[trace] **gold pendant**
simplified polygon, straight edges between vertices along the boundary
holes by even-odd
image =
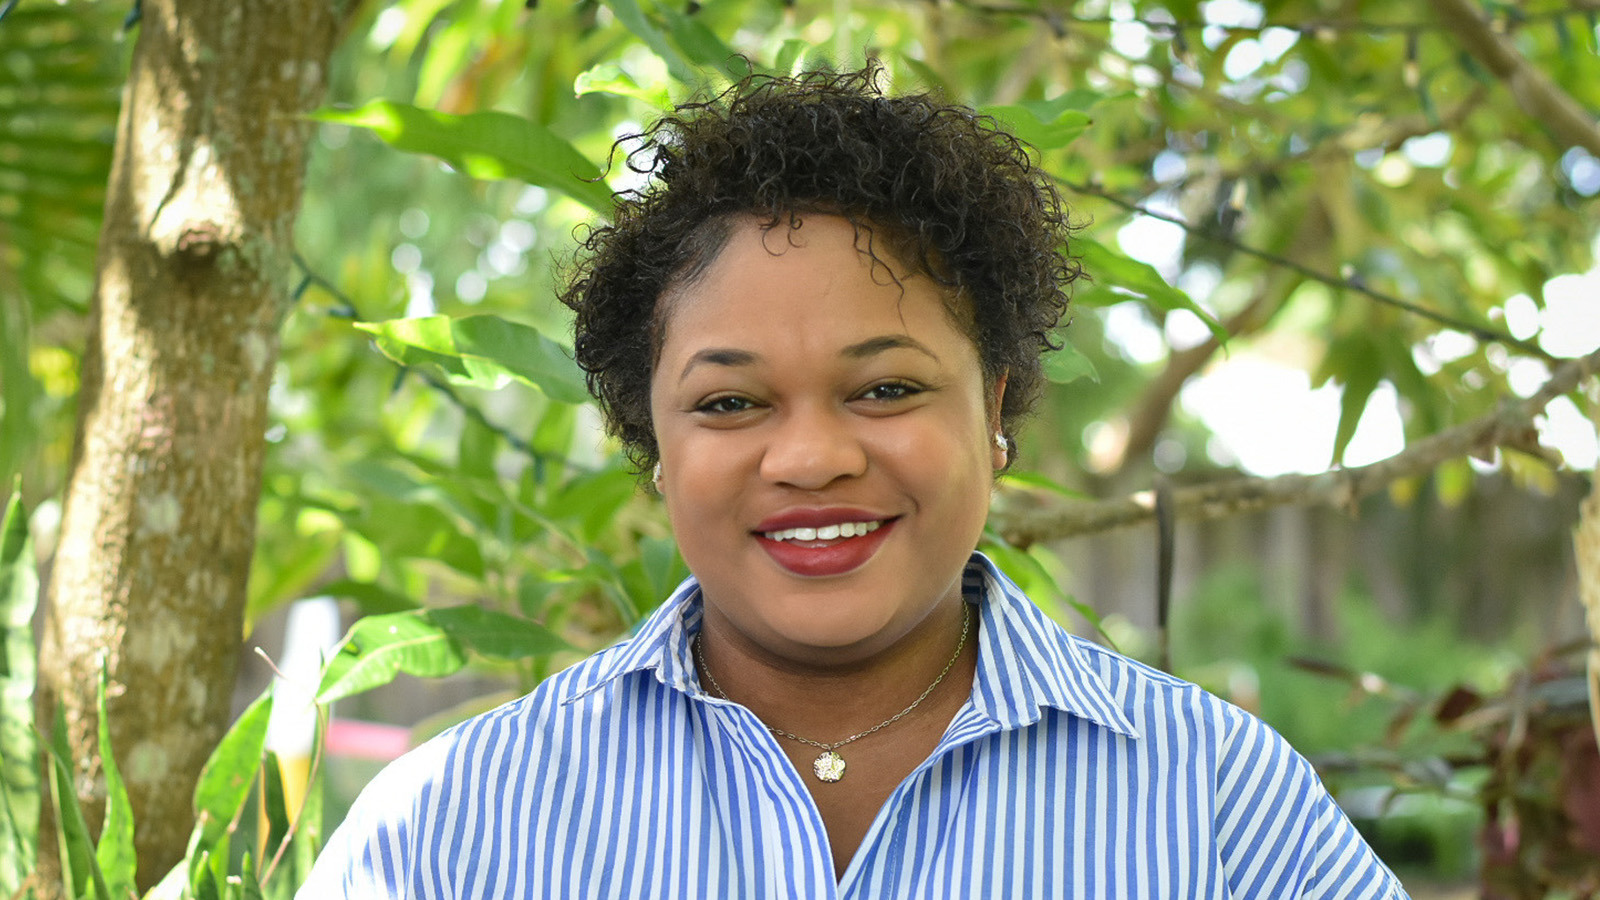
[[[831,783],[840,781],[844,775],[846,764],[841,756],[830,750],[819,755],[814,762],[814,771],[817,778],[821,781]]]

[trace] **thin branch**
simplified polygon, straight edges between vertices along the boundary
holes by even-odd
[[[556,464],[576,473],[591,474],[598,470],[562,456],[541,451],[510,429],[493,421],[480,409],[466,401],[448,384],[427,371],[391,360],[399,370],[400,376],[415,374],[467,417],[504,440],[512,449],[539,464]],[[297,301],[309,287],[315,286],[329,294],[339,304],[329,311],[328,315],[360,321],[364,321],[353,301],[335,284],[313,271],[300,254],[294,253],[293,262],[301,270],[302,280],[292,295]]]
[[[974,0],[956,0],[956,5],[977,14],[1014,16],[1039,19],[1047,24],[1059,36],[1065,33],[1067,25],[1089,26],[1140,25],[1160,35],[1218,29],[1230,34],[1237,33],[1256,36],[1269,29],[1284,29],[1313,37],[1325,34],[1343,32],[1366,34],[1416,34],[1452,30],[1449,23],[1428,20],[1380,22],[1345,19],[1308,19],[1288,22],[1264,21],[1255,26],[1235,25],[1192,19],[1168,20],[1137,16],[1091,16],[1077,15],[1058,9],[1002,3],[985,3]],[[1528,25],[1585,16],[1600,9],[1600,0],[1577,0],[1569,5],[1529,12],[1516,11],[1504,19],[1506,27]]]
[[[398,364],[405,373],[418,375],[431,388],[443,396],[471,420],[500,437],[514,450],[540,463],[552,463],[581,474],[594,474],[598,469],[575,462],[565,457],[540,451],[527,441],[503,426],[490,420],[482,410],[466,401],[448,384],[429,371]]]
[[[1343,131],[1333,134],[1302,151],[1264,160],[1249,160],[1239,165],[1217,169],[1217,177],[1221,180],[1254,177],[1276,172],[1292,164],[1336,156],[1348,156],[1364,150],[1379,149],[1389,152],[1399,148],[1409,139],[1449,130],[1460,124],[1486,99],[1487,89],[1479,83],[1462,101],[1440,115],[1417,114],[1390,118],[1374,115],[1363,115]]]
[[[1545,125],[1561,144],[1583,146],[1591,155],[1600,156],[1600,129],[1593,115],[1550,79],[1546,73],[1529,62],[1504,35],[1497,32],[1490,22],[1480,17],[1479,7],[1471,0],[1429,0],[1444,29],[1453,34],[1468,53],[1504,83],[1518,104],[1531,120]]]
[[[1057,182],[1077,193],[1103,199],[1123,209],[1176,225],[1192,236],[1226,246],[1236,251],[1296,272],[1309,279],[1335,288],[1354,292],[1444,326],[1470,334],[1481,341],[1506,345],[1548,362],[1555,363],[1561,361],[1531,341],[1525,341],[1487,326],[1464,321],[1373,288],[1354,278],[1343,278],[1331,275],[1279,254],[1252,246],[1228,235],[1193,225],[1181,217],[1158,211],[1095,186],[1058,177]]]
[[[1247,477],[1175,490],[1173,507],[1179,518],[1195,520],[1213,519],[1293,503],[1323,503],[1345,506],[1400,479],[1426,474],[1447,460],[1503,446],[1525,447],[1536,416],[1555,398],[1570,391],[1600,370],[1600,349],[1586,356],[1564,361],[1536,394],[1473,420],[1411,443],[1400,453],[1370,465],[1329,471],[1315,476],[1290,475],[1268,478]],[[1149,521],[1154,516],[1155,504],[1152,492],[1146,491],[1121,499],[1098,501],[1062,501],[1052,508],[996,513],[995,529],[1014,545],[1026,547],[1039,542],[1097,533]]]

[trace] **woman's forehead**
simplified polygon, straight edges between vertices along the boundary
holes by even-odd
[[[737,224],[718,257],[694,280],[675,290],[666,314],[660,363],[671,369],[707,352],[722,360],[755,356],[814,361],[830,356],[863,357],[870,350],[933,348],[935,356],[948,359],[976,357],[969,332],[949,314],[947,291],[924,274],[890,269],[881,259],[864,252],[861,235],[849,222],[833,216],[808,217],[799,227],[765,227],[754,219]]]
[[[728,214],[701,226],[705,233],[682,274],[661,295],[653,312],[658,355],[684,301],[715,297],[722,312],[770,311],[775,294],[786,291],[838,289],[847,276],[859,299],[892,297],[898,303],[905,299],[909,285],[920,295],[935,296],[951,323],[976,345],[975,306],[965,292],[905,258],[912,247],[890,227],[816,210],[774,216],[749,213]],[[880,303],[855,311],[857,316],[882,308]]]

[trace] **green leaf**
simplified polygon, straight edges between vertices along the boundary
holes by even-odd
[[[288,837],[291,825],[284,786],[282,766],[277,754],[270,749],[265,752],[265,760],[263,764],[262,807],[268,826],[265,842],[261,845],[264,849],[264,858],[270,859]]]
[[[1063,342],[1062,349],[1046,354],[1043,359],[1043,369],[1046,376],[1050,381],[1059,384],[1066,384],[1084,377],[1098,383],[1100,378],[1092,362],[1069,342]]]
[[[29,355],[31,348],[29,303],[0,303],[0,410],[4,411],[0,418],[0,484],[8,484],[38,436],[38,430],[34,415],[35,401],[39,393],[38,384],[30,369]]]
[[[1078,238],[1074,246],[1084,269],[1099,285],[1117,292],[1141,298],[1157,308],[1170,312],[1183,308],[1197,315],[1220,342],[1226,343],[1228,336],[1226,329],[1208,312],[1197,304],[1183,291],[1171,285],[1151,266],[1088,238]],[[1127,298],[1114,296],[1107,300],[1074,298],[1089,305],[1106,305]]]
[[[73,787],[73,778],[68,762],[71,752],[67,742],[64,709],[58,705],[48,751],[53,801],[55,809],[59,858],[62,862],[63,887],[70,898],[83,897],[92,889],[97,900],[109,900],[109,891],[98,865],[88,827]]]
[[[241,870],[238,879],[238,889],[237,896],[242,900],[264,900],[258,875],[256,869],[256,865],[250,853],[246,851],[241,864]],[[233,883],[230,878],[230,887]]]
[[[950,95],[954,95],[946,79],[937,71],[922,60],[909,53],[902,53],[899,57],[900,64],[913,75],[919,89]]]
[[[99,673],[96,696],[98,715],[98,746],[106,788],[106,802],[100,837],[96,850],[96,859],[111,892],[120,898],[135,893],[137,860],[134,844],[134,824],[130,801],[112,746],[107,701],[108,674],[103,663]]]
[[[676,542],[668,538],[654,538],[646,537],[639,542],[640,566],[649,581],[650,591],[647,609],[653,608],[666,598],[672,589],[676,588],[690,573],[678,552]]]
[[[663,5],[658,9],[666,21],[673,43],[683,51],[691,62],[714,69],[731,80],[737,80],[749,74],[749,67],[738,54],[705,25],[699,18],[681,13],[669,6]]]
[[[577,432],[578,416],[574,405],[553,403],[547,405],[536,426],[530,443],[537,454],[557,459],[565,459],[571,450]],[[536,462],[536,473],[539,484],[546,482],[545,461],[540,457]],[[558,477],[563,473],[558,469],[556,473]]]
[[[207,851],[194,858],[190,882],[190,890],[195,900],[223,900],[218,885],[214,862],[217,855]]]
[[[1382,353],[1378,347],[1364,336],[1353,335],[1334,342],[1329,349],[1329,358],[1326,364],[1342,383],[1339,417],[1331,463],[1337,465],[1342,463],[1344,454],[1357,428],[1371,396],[1383,377]]]
[[[13,490],[0,521],[0,896],[13,896],[33,869],[38,838],[40,798],[37,737],[31,725],[34,715],[32,702],[36,673],[31,624],[38,592],[32,547],[19,492]]]
[[[500,450],[500,436],[477,420],[468,418],[462,424],[457,446],[457,470],[463,475],[492,485],[498,482],[495,462]]]
[[[417,602],[402,594],[388,589],[374,583],[349,580],[342,580],[323,586],[318,592],[323,595],[353,600],[358,603],[363,614],[368,615],[402,612],[418,608]]]
[[[462,606],[429,610],[426,617],[462,646],[496,659],[515,660],[544,655],[571,648],[569,644],[539,624],[527,619],[474,606]]]
[[[225,735],[202,769],[195,791],[194,804],[199,842],[198,849],[204,852],[215,850],[225,858],[226,854],[218,848],[247,797],[261,763],[273,701],[270,685],[244,712]]]
[[[1013,135],[1041,151],[1061,148],[1066,146],[1087,130],[1092,121],[1091,117],[1077,106],[1082,98],[1068,94],[1050,101],[1027,101],[1017,104],[982,107],[981,112],[999,119]]]
[[[401,672],[424,677],[436,677],[454,673],[465,665],[466,658],[458,642],[421,611],[367,617],[358,621],[325,668],[316,699],[318,703],[328,703],[390,682]]]
[[[634,78],[614,63],[601,63],[579,74],[574,81],[574,91],[577,97],[595,93],[605,93],[637,100],[657,110],[664,112],[670,110],[673,105],[665,84],[658,84],[650,87],[640,86]]]
[[[999,475],[999,480],[1002,485],[1014,485],[1019,487],[1045,490],[1074,500],[1090,500],[1094,498],[1084,492],[1062,484],[1038,472],[1012,470]]]
[[[1063,591],[1057,580],[1035,554],[1042,554],[1054,560],[1054,555],[1038,546],[1025,550],[1015,547],[993,532],[986,532],[981,548],[987,554],[1030,596],[1037,598],[1052,597],[1084,618],[1104,640],[1111,643],[1102,626],[1102,618],[1097,611]]]
[[[574,524],[579,535],[586,541],[593,541],[611,527],[619,510],[638,493],[638,484],[633,476],[618,468],[582,475],[567,482],[558,494],[551,498],[545,506],[544,511],[551,521]]]
[[[605,5],[610,8],[620,22],[664,62],[673,78],[684,84],[696,84],[700,79],[694,67],[655,24],[651,22],[635,0],[604,0]]]
[[[316,120],[367,129],[397,149],[436,156],[470,177],[486,180],[516,179],[562,192],[602,215],[609,215],[612,207],[611,194],[598,167],[563,138],[533,121],[504,112],[490,111],[454,115],[387,100],[376,100],[354,109],[325,108],[310,114]]]
[[[643,617],[643,611],[626,588],[626,580],[619,567],[609,554],[595,548],[589,548],[586,553],[586,564],[579,572],[580,577],[602,593],[621,617],[625,626],[630,628]]]
[[[589,397],[582,372],[562,346],[542,335],[537,329],[492,315],[461,317],[435,316],[356,324],[357,328],[374,335],[382,353],[405,365],[436,365],[453,382],[493,390],[514,379],[539,389],[552,399],[569,404],[586,403]]]
[[[666,538],[646,538],[639,541],[639,558],[620,567],[619,572],[635,611],[641,615],[659,605],[688,573],[677,552],[675,542]]]

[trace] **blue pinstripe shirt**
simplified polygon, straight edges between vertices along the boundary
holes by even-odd
[[[1068,634],[1037,608],[980,553],[967,568],[966,595],[980,609],[979,656],[972,692],[934,752],[890,795],[841,880],[836,881],[825,829],[806,787],[766,728],[747,709],[701,690],[689,647],[702,615],[697,584],[688,580],[633,637],[547,680],[529,695],[451,729],[392,764],[371,783],[330,841],[299,898],[823,898],[1402,898],[1403,890],[1328,796],[1309,764],[1263,722],[1191,685]]]

